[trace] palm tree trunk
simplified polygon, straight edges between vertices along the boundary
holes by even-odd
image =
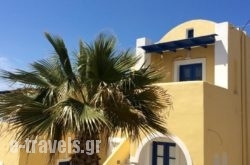
[[[80,144],[78,143],[80,148],[80,152],[79,152],[72,154],[71,159],[71,165],[99,165],[99,162],[100,158],[98,154],[99,153],[99,149],[98,148],[98,152],[96,146],[99,145],[99,142],[97,142],[99,135],[98,137],[98,133],[97,133],[90,135],[89,133],[85,134],[81,133],[83,134],[79,135],[78,136],[75,140],[79,140],[77,141],[81,143]],[[89,144],[86,143],[90,143],[91,141],[91,145],[90,147]],[[91,147],[91,153],[89,152],[90,150]]]

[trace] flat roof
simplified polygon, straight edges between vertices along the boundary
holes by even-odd
[[[211,44],[215,43],[215,38],[216,34],[211,34],[209,35],[203,36],[190,38],[186,39],[173,41],[161,43],[154,44],[150,45],[142,46],[141,48],[145,50],[147,54],[148,53],[156,52],[160,53],[166,51],[174,51],[174,52],[178,49],[190,49],[193,47],[201,46],[203,47],[207,47],[208,44]]]

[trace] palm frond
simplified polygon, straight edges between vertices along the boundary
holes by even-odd
[[[21,142],[22,142],[27,138],[34,138],[38,136],[39,135],[43,135],[46,130],[48,130],[51,123],[53,122],[50,117],[49,114],[43,112],[46,108],[44,105],[38,102],[34,101],[32,97],[26,95],[21,92],[14,92],[12,93],[11,93],[0,96],[2,101],[0,103],[0,117],[3,117],[5,122],[9,123],[11,125],[9,130],[13,130],[17,129],[16,139]]]
[[[130,50],[125,50],[127,51],[122,51],[116,56],[116,60],[115,67],[118,71],[124,74],[125,74],[129,71],[131,71],[131,68],[135,66],[135,65],[140,59],[140,57],[134,55],[134,53]]]
[[[16,72],[15,73],[2,70],[0,74],[0,77],[13,83],[20,83],[27,86],[47,87],[51,85],[44,78],[39,76],[36,72],[29,72],[22,70],[16,70]]]
[[[54,48],[56,52],[56,53],[59,57],[61,64],[61,66],[63,69],[68,78],[68,79],[76,81],[75,80],[75,75],[72,69],[72,68],[66,47],[63,40],[59,37],[55,36],[51,36],[49,33],[45,33],[45,35],[48,40]]]
[[[71,97],[68,98],[60,102],[54,106],[49,108],[47,111],[50,111],[50,115],[54,116],[54,121],[57,123],[61,123],[61,124],[64,128],[64,130],[68,128],[70,130],[66,130],[66,132],[72,131],[75,132],[83,132],[88,131],[91,133],[97,131],[95,130],[100,130],[100,128],[104,125],[108,125],[108,123],[105,118],[104,118],[101,110],[98,110],[94,107],[87,105],[83,102]]]
[[[62,84],[66,79],[66,78],[62,69],[60,65],[58,60],[54,57],[47,60],[42,60],[32,63],[31,65],[33,69],[34,70],[35,70],[40,77],[42,77],[47,80],[48,83],[55,85],[53,86],[58,86]]]
[[[168,130],[164,127],[165,119],[161,115],[165,108],[167,112],[166,106],[167,107],[171,105],[171,101],[169,96],[167,92],[163,89],[159,87],[149,85],[142,88],[133,88],[133,90],[130,89],[129,92],[124,92],[124,89],[121,89],[119,84],[107,84],[103,82],[99,86],[98,90],[93,98],[92,104],[98,107],[102,107],[104,110],[104,114],[107,118],[112,124],[111,130],[114,134],[120,131],[131,137],[138,140],[141,135],[140,132],[142,131],[146,134],[153,131],[158,131],[165,134]]]

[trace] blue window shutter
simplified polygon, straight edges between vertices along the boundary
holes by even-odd
[[[179,68],[179,81],[187,81],[202,80],[202,63],[196,63],[198,64],[194,64],[180,65]]]
[[[157,142],[153,142],[152,149],[152,165],[157,165]]]

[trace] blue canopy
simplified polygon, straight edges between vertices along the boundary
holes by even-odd
[[[147,54],[148,53],[156,52],[160,53],[166,51],[175,51],[178,49],[190,49],[197,46],[207,47],[208,44],[212,44],[215,43],[215,38],[216,34],[213,34],[209,35],[203,36],[191,38],[180,40],[173,41],[161,43],[154,44],[150,45],[142,46],[141,48],[145,50]]]

